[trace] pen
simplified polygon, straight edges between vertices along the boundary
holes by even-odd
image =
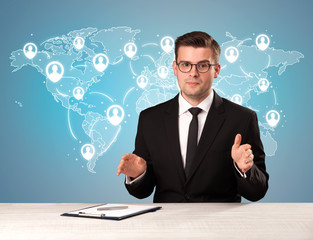
[[[129,207],[127,206],[117,206],[115,207],[105,207],[97,208],[98,211],[113,210],[121,210],[126,209]]]
[[[87,213],[83,212],[79,212],[78,215],[82,215],[92,217],[101,217],[101,218],[105,217],[105,214],[99,214],[101,215],[97,214]]]

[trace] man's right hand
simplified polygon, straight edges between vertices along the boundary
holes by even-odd
[[[128,154],[126,154],[122,156],[120,164],[118,165],[117,176],[118,176],[122,173],[129,177],[136,178],[146,171],[146,161],[142,158],[134,154],[126,153]]]

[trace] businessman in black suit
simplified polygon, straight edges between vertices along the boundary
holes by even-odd
[[[130,194],[138,198],[144,198],[149,196],[155,187],[154,202],[241,202],[241,196],[251,201],[256,201],[264,197],[268,188],[268,177],[265,165],[265,156],[259,130],[257,117],[254,111],[231,102],[219,96],[212,88],[213,79],[218,77],[221,67],[219,63],[220,48],[217,42],[209,35],[203,32],[190,32],[176,39],[175,44],[175,60],[173,64],[174,73],[177,77],[180,93],[171,100],[145,110],[140,113],[134,152],[125,154],[122,158],[117,171],[117,175],[122,173],[126,175],[126,187]]]

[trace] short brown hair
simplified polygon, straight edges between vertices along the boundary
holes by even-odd
[[[178,50],[180,46],[191,46],[196,48],[201,47],[210,47],[213,51],[213,56],[216,63],[219,61],[220,52],[221,52],[219,44],[208,34],[204,32],[198,31],[192,31],[194,32],[187,33],[177,38],[175,42],[175,58],[177,62]]]

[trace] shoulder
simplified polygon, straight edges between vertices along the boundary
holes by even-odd
[[[249,108],[242,106],[231,101],[225,98],[223,98],[216,94],[215,103],[214,101],[215,106],[219,111],[224,113],[228,117],[240,120],[250,118],[255,118],[256,114],[255,111],[254,111]]]
[[[255,112],[249,108],[242,106],[231,101],[227,99],[223,98],[222,99],[225,106],[226,110],[230,111],[243,113],[246,114],[254,114]]]

